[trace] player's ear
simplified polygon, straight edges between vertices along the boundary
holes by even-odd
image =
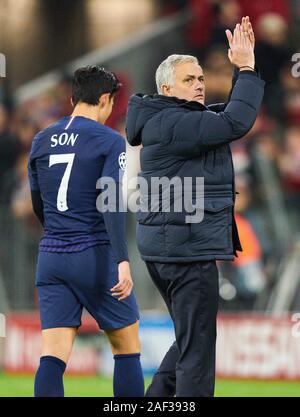
[[[105,107],[108,103],[110,98],[110,94],[108,93],[104,93],[106,94],[102,94],[99,100],[100,108],[101,108]]]
[[[112,105],[113,107],[114,103],[114,95],[110,94],[109,95],[109,101]]]

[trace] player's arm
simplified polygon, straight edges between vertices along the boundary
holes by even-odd
[[[101,178],[108,178],[114,182],[116,186],[116,199],[115,197],[116,206],[109,210],[103,212],[104,223],[107,231],[114,255],[118,263],[118,273],[119,283],[111,289],[112,295],[118,298],[118,300],[122,300],[126,298],[130,295],[133,285],[129,264],[129,259],[126,238],[126,214],[123,208],[123,199],[121,179],[120,160],[120,155],[125,154],[125,141],[119,135],[114,142],[105,160]]]
[[[41,197],[41,194],[39,190],[31,190],[31,197],[33,210],[35,214],[39,220],[42,225],[44,225],[44,208],[43,201]]]
[[[38,136],[33,140],[31,152],[29,157],[28,166],[28,176],[31,192],[31,197],[33,210],[35,214],[43,226],[44,224],[44,206],[40,191],[36,166],[34,155],[34,152],[37,141]]]
[[[110,209],[102,212],[104,220],[105,226],[115,258],[118,264],[124,261],[129,262],[128,252],[126,238],[126,218],[122,203],[123,199],[122,188],[122,184],[118,183],[114,181],[114,187],[116,191],[116,195],[115,204],[111,204]]]
[[[125,224],[126,220],[124,212],[110,212],[108,211],[103,213],[106,230],[108,234],[112,248],[118,264],[118,271],[119,283],[111,289],[112,295],[116,297],[120,300],[127,298],[130,294],[133,286],[130,270],[128,253],[126,241],[126,235]]]

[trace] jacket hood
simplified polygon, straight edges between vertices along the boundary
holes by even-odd
[[[198,102],[179,99],[175,97],[169,97],[157,94],[151,95],[135,94],[129,100],[126,119],[126,131],[127,139],[130,145],[135,146],[140,145],[142,141],[141,136],[142,131],[146,123],[157,113],[167,108],[178,107],[183,107],[192,110],[204,110],[207,108]]]

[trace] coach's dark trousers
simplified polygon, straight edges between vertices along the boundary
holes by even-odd
[[[146,393],[147,397],[171,397],[175,395],[179,397],[198,397],[214,395],[215,375],[216,315],[217,317],[219,291],[218,278],[218,272],[215,261],[201,261],[201,262],[168,264],[162,263],[146,262],[147,268],[154,283],[165,301],[174,323],[176,340],[167,352]]]

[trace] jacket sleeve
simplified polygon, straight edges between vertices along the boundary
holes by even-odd
[[[232,92],[230,99],[223,112],[216,113],[209,110],[180,112],[177,116],[177,120],[173,128],[173,134],[170,142],[170,152],[179,156],[188,157],[192,157],[203,152],[222,146],[242,137],[252,128],[258,113],[263,98],[264,86],[265,83],[258,77],[256,73],[248,74],[239,73],[238,78]]]
[[[207,106],[209,110],[213,111],[217,113],[224,111],[227,105],[231,98],[232,92],[237,80],[239,75],[239,71],[238,68],[235,68],[233,73],[232,80],[232,84],[231,89],[229,93],[227,102],[225,103],[220,103],[212,104]],[[253,71],[247,70],[242,73],[244,74],[248,74],[252,75],[253,73]],[[259,75],[259,70],[257,66],[255,66],[256,73]]]
[[[227,105],[230,100],[232,92],[237,80],[239,74],[239,70],[236,68],[235,68],[233,73],[232,80],[232,84],[231,89],[229,94],[228,99],[226,103],[220,103],[212,104],[207,106],[209,110],[213,111],[217,113],[224,111]],[[252,72],[250,71],[244,71],[244,75],[246,73]]]

